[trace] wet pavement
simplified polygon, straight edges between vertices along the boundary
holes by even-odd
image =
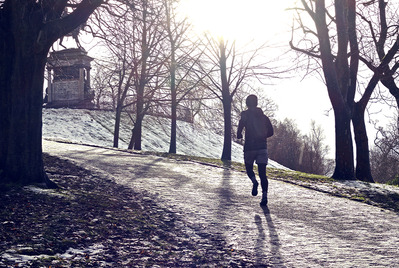
[[[393,212],[346,199],[340,198],[275,180],[269,180],[269,206],[262,209],[259,205],[260,197],[251,197],[251,182],[243,173],[195,163],[145,155],[128,153],[123,151],[48,141],[43,141],[43,151],[49,154],[72,160],[82,167],[96,171],[105,176],[112,177],[117,183],[148,193],[160,206],[168,208],[185,219],[186,223],[199,229],[224,238],[233,251],[243,251],[260,265],[275,267],[399,267],[399,215]]]

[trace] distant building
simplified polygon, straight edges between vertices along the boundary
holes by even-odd
[[[52,52],[47,60],[48,80],[48,87],[46,90],[46,98],[45,96],[46,107],[60,107],[83,108],[93,108],[94,91],[90,88],[90,64],[93,58],[87,56],[87,52],[82,49],[76,48],[72,48],[63,50]]]

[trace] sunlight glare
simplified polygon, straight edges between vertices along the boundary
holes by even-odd
[[[283,31],[287,31],[287,27],[290,23],[290,12],[285,11],[285,9],[293,6],[295,0],[274,1],[260,0],[181,0],[181,4],[182,13],[186,15],[191,21],[197,33],[208,32],[217,37],[223,37],[227,39],[241,40],[244,39],[248,40],[263,36],[273,36],[279,34]]]

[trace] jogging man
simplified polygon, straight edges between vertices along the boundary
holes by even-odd
[[[258,99],[256,95],[249,95],[246,100],[247,110],[242,112],[238,127],[237,136],[238,140],[243,138],[242,132],[245,128],[244,158],[244,160],[247,174],[253,184],[252,191],[252,195],[255,196],[258,194],[258,187],[259,183],[257,181],[253,169],[254,161],[258,165],[258,169],[262,190],[262,198],[260,204],[262,206],[266,206],[267,202],[268,182],[266,172],[266,168],[268,161],[267,138],[272,136],[274,132],[270,119],[264,114],[261,108],[257,107]]]

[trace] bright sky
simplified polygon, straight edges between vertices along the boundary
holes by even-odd
[[[181,0],[182,6],[182,12],[186,14],[190,19],[198,32],[208,31],[217,36],[222,36],[226,39],[234,39],[236,40],[258,38],[262,36],[270,36],[274,35],[280,31],[285,31],[287,25],[291,23],[289,12],[284,12],[285,9],[294,5],[295,0],[274,1],[258,0]]]
[[[282,41],[287,52],[290,38],[290,28],[292,24],[292,12],[285,10],[296,6],[297,0],[278,0],[274,1],[268,0],[181,0],[180,12],[189,18],[198,34],[208,31],[216,37],[222,36],[227,40],[235,40],[245,43],[253,39],[262,43],[266,41],[273,44]],[[301,75],[299,71],[297,76],[290,79],[281,80],[270,86],[262,86],[265,90],[267,96],[275,101],[279,107],[277,113],[277,119],[282,120],[286,118],[293,119],[303,134],[308,134],[312,120],[315,120],[317,125],[321,125],[325,131],[326,139],[325,143],[331,147],[330,156],[334,156],[334,117],[332,111],[328,112],[331,108],[325,85],[315,78],[308,77],[301,81]]]
[[[288,50],[288,44],[290,36],[290,28],[292,24],[292,13],[285,9],[294,7],[296,0],[282,0],[278,1],[256,0],[182,0],[182,12],[189,18],[198,34],[208,30],[215,37],[222,36],[228,40],[236,40],[245,43],[253,39],[261,42],[276,43],[278,38],[284,44],[286,44],[285,51]],[[315,120],[318,125],[322,125],[327,137],[325,143],[330,145],[331,149],[331,158],[334,153],[334,119],[332,113],[327,117],[325,111],[331,108],[325,87],[320,81],[313,79],[301,81],[301,77],[293,77],[295,78],[278,81],[273,85],[264,86],[266,95],[278,104],[279,108],[276,114],[279,120],[283,120],[286,118],[293,119],[303,134],[307,134],[310,129],[311,121]]]
[[[295,6],[297,1],[293,0],[268,1],[264,0],[182,0],[182,10],[190,19],[198,34],[207,31],[217,37],[222,36],[226,39],[247,42],[253,39],[274,44],[280,40],[287,46],[283,49],[287,52],[290,38],[290,31],[292,23],[292,12],[285,10]],[[316,79],[312,78],[302,81],[299,73],[297,77],[277,81],[274,85],[262,86],[265,90],[267,96],[278,104],[277,119],[282,120],[286,118],[293,119],[303,134],[309,134],[312,119],[324,128],[326,138],[325,143],[330,146],[330,157],[333,158],[334,152],[334,118],[332,112],[327,112],[331,107],[324,84]]]

